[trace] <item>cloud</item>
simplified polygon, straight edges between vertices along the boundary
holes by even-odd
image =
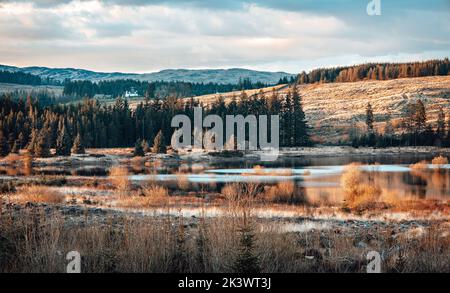
[[[287,70],[297,72],[314,63],[319,64],[348,63],[354,61],[393,56],[429,56],[431,52],[450,52],[450,15],[447,1],[427,1],[426,5],[419,1],[382,1],[382,16],[372,18],[366,14],[366,6],[369,1],[362,0],[354,1],[280,0],[238,1],[175,0],[167,1],[120,0],[88,1],[0,1],[0,63],[65,67],[80,67],[94,70],[140,72],[166,68],[243,67],[262,69]]]
[[[362,11],[371,0],[274,0],[232,0],[222,1],[200,0],[100,0],[103,4],[110,5],[133,6],[146,6],[163,5],[175,7],[190,7],[203,8],[215,10],[219,9],[232,10],[240,10],[246,5],[251,4],[255,4],[259,6],[278,10],[311,12],[315,13],[338,14],[354,13],[356,11]],[[447,0],[434,0],[430,1],[416,0],[406,0],[386,1],[382,0],[382,5],[385,9],[394,13],[409,10],[422,10],[441,11],[450,9],[450,2]],[[0,3],[15,3],[13,2],[32,3],[38,7],[53,7],[63,5],[72,2],[88,2],[92,0],[0,0]]]

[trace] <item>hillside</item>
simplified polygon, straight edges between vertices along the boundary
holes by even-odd
[[[294,76],[295,75],[283,72],[273,72],[257,71],[237,68],[229,69],[205,69],[199,70],[177,69],[168,69],[157,72],[140,74],[113,72],[109,73],[70,68],[25,67],[21,68],[12,66],[0,65],[0,70],[18,72],[22,72],[40,76],[42,78],[49,78],[58,81],[64,81],[65,79],[78,80],[86,80],[95,81],[117,79],[131,79],[143,81],[183,81],[197,83],[204,83],[213,82],[226,84],[227,83],[235,84],[239,82],[239,79],[243,79],[247,78],[254,82],[260,82],[268,84],[276,84],[281,78]]]
[[[61,96],[63,92],[63,87],[59,86],[39,85],[40,86],[29,85],[25,85],[6,83],[0,83],[0,94],[9,93],[15,92],[16,91],[28,93],[46,91],[53,94],[57,96]]]
[[[351,128],[361,133],[366,130],[364,125],[365,117],[365,108],[368,102],[372,104],[375,115],[375,126],[381,133],[385,123],[390,116],[398,133],[402,131],[400,123],[402,115],[405,113],[407,104],[421,99],[427,107],[428,122],[436,121],[438,105],[442,105],[448,118],[450,114],[450,76],[435,77],[409,78],[384,81],[365,81],[349,83],[334,83],[299,85],[298,89],[303,99],[304,109],[310,125],[313,129],[312,133],[315,140],[322,143],[335,143],[342,139],[347,139]],[[208,104],[217,99],[217,94],[197,97],[203,103]],[[239,96],[239,92],[222,94],[226,102],[230,101],[233,95]],[[278,89],[281,96],[285,95],[288,89],[285,85]],[[268,96],[273,88],[268,88],[263,90]],[[248,91],[249,96],[257,91]]]

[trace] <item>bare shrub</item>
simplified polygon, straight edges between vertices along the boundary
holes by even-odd
[[[180,190],[184,190],[185,191],[189,190],[190,186],[190,183],[186,174],[180,173],[176,173],[176,179],[177,185]]]
[[[26,186],[21,189],[14,198],[14,200],[20,203],[32,202],[35,203],[44,203],[59,204],[65,201],[64,195],[57,191],[51,188],[44,186],[34,185]]]
[[[428,162],[425,160],[423,160],[414,164],[410,165],[410,168],[414,170],[424,170],[428,168]]]
[[[263,190],[263,185],[259,184],[251,183],[233,183],[223,186],[221,193],[225,198],[231,206],[240,207],[247,206],[256,200],[258,196],[262,194]]]
[[[435,224],[421,228],[412,239],[411,233],[416,231],[397,232],[388,226],[369,225],[363,228],[339,229],[315,229],[293,233],[283,231],[285,226],[276,221],[264,224],[253,218],[253,229],[243,231],[238,219],[229,217],[208,218],[200,225],[188,225],[189,218],[159,217],[118,217],[113,220],[94,218],[90,221],[74,221],[57,213],[47,213],[41,208],[32,210],[24,209],[12,220],[8,211],[0,215],[0,272],[64,272],[68,263],[62,253],[76,249],[83,257],[82,273],[117,272],[145,272],[162,273],[167,272],[190,273],[200,272],[219,273],[243,272],[286,273],[317,272],[364,272],[367,265],[366,255],[368,250],[385,251],[382,272],[447,272],[450,250],[447,224]],[[364,241],[367,246],[358,246],[359,241]],[[198,243],[199,233],[204,235]]]
[[[345,198],[345,207],[355,210],[360,211],[371,209],[377,207],[381,194],[381,190],[378,186],[374,186],[366,184],[363,181],[362,173],[358,167],[358,166],[354,164],[350,164],[342,176],[341,181],[344,192]]]
[[[28,153],[27,153],[23,156],[22,161],[22,165],[23,171],[22,169],[23,174],[27,176],[32,174],[33,170],[33,157]]]
[[[130,196],[122,196],[118,198],[117,203],[118,206],[132,208],[145,208],[163,205],[167,203],[169,195],[167,188],[153,184],[151,184],[146,187],[141,189],[139,193],[135,193]]]
[[[11,153],[7,155],[3,160],[8,164],[15,164],[19,162],[20,162],[21,158],[21,156],[19,154]]]
[[[255,165],[253,168],[255,174],[258,175],[264,175],[265,172],[264,167],[259,165]]]
[[[346,165],[345,171],[342,176],[341,179],[341,184],[345,194],[345,200],[350,202],[354,202],[355,198],[359,196],[360,192],[360,187],[362,180],[362,175],[357,164],[351,164],[347,166]]]
[[[273,186],[269,186],[266,190],[264,196],[266,201],[277,203],[303,203],[305,200],[303,195],[298,192],[296,186],[295,182],[291,181],[282,181],[277,184]]]
[[[433,165],[437,165],[439,169],[440,167],[441,169],[442,165],[445,165],[449,163],[448,158],[441,155],[439,156],[438,156],[434,158],[433,157],[432,163]]]
[[[131,183],[129,179],[129,173],[128,168],[121,166],[115,166],[110,169],[109,177],[110,181],[113,184],[117,190],[122,192],[125,191],[129,190],[131,186]]]

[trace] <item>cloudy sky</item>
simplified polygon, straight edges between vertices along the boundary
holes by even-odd
[[[450,56],[450,0],[381,0],[381,16],[369,16],[365,10],[370,0],[220,0],[172,0],[168,1],[148,0],[100,0],[90,1],[54,0],[31,1],[25,0],[11,1],[0,0],[0,64],[23,66],[73,67],[101,71],[148,72],[171,68],[224,68],[241,67],[261,70],[297,72],[323,66],[346,65],[370,61],[408,61]]]

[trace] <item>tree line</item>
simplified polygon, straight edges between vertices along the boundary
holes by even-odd
[[[262,92],[255,95],[249,96],[244,92],[227,104],[220,95],[216,102],[207,107],[192,99],[182,99],[172,96],[163,100],[157,99],[146,99],[132,111],[126,99],[118,97],[113,105],[103,105],[94,99],[86,99],[76,104],[62,104],[41,106],[38,100],[29,96],[25,99],[14,100],[4,94],[0,99],[0,156],[4,156],[11,152],[16,153],[21,149],[27,149],[29,153],[37,157],[46,157],[50,155],[50,149],[55,147],[57,155],[68,155],[72,153],[82,153],[85,147],[91,148],[136,147],[135,151],[140,154],[142,149],[152,150],[156,152],[164,152],[169,145],[174,130],[171,126],[171,118],[178,114],[184,114],[194,119],[194,107],[201,106],[204,110],[204,115],[214,114],[224,117],[228,115],[263,115],[280,114],[280,145],[285,146],[303,146],[310,145],[309,130],[302,107],[301,97],[296,90],[292,89],[285,97],[281,97],[275,90],[269,98],[265,98]]]
[[[432,60],[421,62],[399,63],[368,63],[359,65],[351,66],[327,68],[316,69],[309,72],[310,73],[303,72],[298,75],[297,82],[299,84],[338,82],[353,82],[365,80],[388,80],[402,78],[434,76],[441,76],[450,75],[450,62],[448,58],[441,60]]]
[[[49,78],[42,78],[39,76],[27,73],[20,72],[0,71],[0,83],[6,83],[26,85],[60,85],[60,83],[56,81]]]
[[[210,83],[195,83],[179,81],[158,81],[152,82],[129,79],[113,80],[109,80],[94,82],[87,80],[74,80],[76,81],[65,80],[63,94],[66,95],[80,97],[88,97],[92,98],[96,95],[107,95],[115,98],[124,95],[126,91],[133,89],[140,95],[153,99],[157,97],[161,99],[170,96],[183,97],[196,96],[242,90],[255,89],[269,86],[268,84],[257,82],[252,82],[249,78],[239,79],[237,84],[227,84],[208,82]]]
[[[355,136],[351,137],[353,147],[366,146],[374,147],[425,146],[429,146],[450,147],[450,120],[446,121],[446,115],[442,106],[438,106],[438,115],[436,123],[434,125],[428,122],[427,111],[425,106],[422,100],[419,99],[412,103],[408,104],[405,112],[400,122],[401,132],[396,131],[391,120],[388,120],[380,133],[374,127],[375,120],[373,106],[369,102],[366,107],[366,117],[365,121],[366,127],[366,134],[359,136]]]

